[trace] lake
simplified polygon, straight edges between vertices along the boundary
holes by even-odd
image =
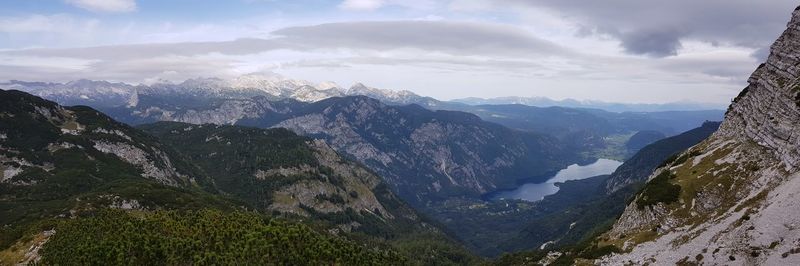
[[[591,164],[582,166],[575,164],[571,165],[566,168],[561,170],[555,175],[543,183],[527,183],[513,190],[504,191],[498,192],[492,196],[492,200],[503,199],[516,199],[528,201],[537,201],[543,199],[545,196],[555,194],[559,189],[554,183],[563,182],[570,180],[578,180],[601,175],[605,175],[613,173],[623,162],[607,159],[600,159]]]

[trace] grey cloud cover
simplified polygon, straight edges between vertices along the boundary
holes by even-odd
[[[345,17],[323,11],[317,20],[290,19],[284,24],[255,19],[237,22],[218,21],[214,24],[174,30],[146,27],[113,38],[120,25],[97,23],[98,30],[84,43],[81,38],[61,45],[44,45],[34,42],[24,45],[9,45],[0,51],[0,79],[59,81],[84,78],[136,83],[161,78],[177,81],[197,77],[223,77],[261,71],[273,71],[293,77],[318,81],[331,80],[344,84],[357,81],[408,89],[433,97],[515,95],[583,98],[616,97],[625,101],[649,101],[680,100],[687,95],[707,101],[726,103],[737,93],[751,71],[768,52],[765,48],[783,29],[795,2],[786,0],[678,0],[670,1],[638,0],[485,0],[492,5],[469,14],[450,9],[415,11],[412,15],[382,16],[380,8],[369,13],[347,13]],[[10,32],[9,39],[25,39],[26,34]],[[150,35],[163,37],[152,40],[179,40],[171,43],[151,42]],[[400,7],[385,7],[386,14],[395,14]],[[72,28],[65,27],[66,36],[75,37]],[[45,47],[33,49],[13,50],[18,47]],[[145,36],[130,40],[124,36]]]
[[[428,21],[379,21],[375,22],[360,22],[334,23],[312,26],[285,28],[272,33],[283,36],[285,41],[310,48],[326,47],[331,48],[362,48],[379,50],[388,49],[413,48],[425,50],[467,55],[476,54],[561,54],[569,52],[556,44],[536,37],[518,28],[497,24],[466,22]]]
[[[192,42],[120,45],[78,48],[54,49],[31,49],[7,51],[0,54],[48,57],[68,57],[85,59],[108,60],[133,59],[167,55],[188,56],[216,53],[231,55],[243,55],[283,49],[304,51],[322,49],[355,49],[388,50],[409,48],[460,55],[507,55],[516,56],[532,54],[565,54],[570,52],[554,43],[538,38],[522,30],[509,26],[485,23],[434,21],[368,21],[364,22],[334,23],[281,29],[273,32],[276,38],[266,39],[247,38],[220,42]]]
[[[64,57],[99,60],[123,60],[154,57],[170,55],[181,56],[187,56],[200,55],[214,53],[219,53],[231,55],[240,55],[251,54],[278,49],[283,47],[279,43],[272,40],[262,39],[238,39],[233,41],[213,42],[193,42],[171,43],[139,44],[120,45],[74,48],[53,49],[45,48],[15,50],[0,52],[0,54],[24,56],[55,57]]]
[[[786,26],[787,18],[798,2],[793,0],[770,0],[766,1],[750,0],[612,0],[595,1],[575,0],[500,0],[492,2],[498,5],[512,5],[545,8],[578,22],[583,26],[617,37],[622,43],[622,47],[629,53],[660,57],[674,55],[681,46],[682,41],[689,39],[713,43],[725,43],[758,49],[768,46]]]

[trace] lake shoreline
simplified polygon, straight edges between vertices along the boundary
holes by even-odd
[[[556,193],[560,190],[558,184],[572,180],[580,180],[598,176],[607,175],[612,173],[623,163],[615,160],[601,158],[593,163],[584,165],[574,164],[558,171],[544,182],[531,182],[522,184],[515,188],[495,191],[481,195],[481,199],[486,201],[507,200],[522,200],[532,202],[540,201],[545,197]]]

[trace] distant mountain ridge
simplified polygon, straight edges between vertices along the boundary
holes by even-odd
[[[450,101],[453,102],[474,105],[492,105],[517,104],[540,107],[549,107],[556,106],[576,108],[587,108],[600,109],[613,112],[651,112],[674,111],[694,111],[724,109],[724,105],[707,103],[693,102],[676,102],[656,104],[638,103],[624,103],[608,102],[589,100],[580,100],[570,99],[556,100],[545,97],[527,97],[507,96],[509,97],[485,98],[479,98],[475,97],[455,99]]]
[[[148,85],[138,85],[81,79],[64,83],[38,82],[30,82],[14,80],[0,83],[0,89],[11,90],[19,90],[50,99],[69,105],[88,105],[109,107],[126,106],[135,106],[136,98],[143,93],[167,93],[171,92],[192,93],[209,97],[240,98],[247,98],[257,96],[263,96],[272,100],[289,99],[305,102],[313,102],[333,97],[354,96],[366,96],[380,100],[385,103],[398,105],[417,104],[425,106],[436,105],[438,101],[429,97],[423,97],[406,90],[397,91],[370,87],[357,83],[346,89],[333,82],[324,82],[317,84],[305,80],[289,79],[276,74],[248,74],[229,79],[213,78],[201,78],[189,79],[179,83],[175,83],[167,81],[159,82]]]
[[[292,99],[305,102],[313,102],[333,97],[352,96],[367,96],[381,101],[387,104],[398,105],[417,104],[430,109],[443,109],[464,108],[464,105],[507,105],[516,104],[539,107],[559,107],[600,109],[611,112],[653,112],[676,111],[703,111],[724,109],[723,105],[697,102],[678,102],[659,104],[620,103],[573,99],[555,100],[544,97],[532,97],[464,98],[445,101],[419,95],[407,90],[393,90],[370,87],[360,83],[355,83],[349,89],[332,82],[315,83],[297,79],[291,79],[272,73],[252,73],[228,79],[214,78],[195,78],[179,82],[161,81],[147,85],[137,85],[115,82],[87,80],[83,79],[63,83],[47,82],[31,82],[14,80],[0,83],[0,89],[11,89],[24,91],[69,105],[93,103],[108,106],[118,106],[133,102],[137,92],[159,90],[177,90],[192,91],[199,94],[232,97],[241,97],[264,96],[273,100],[284,99]]]

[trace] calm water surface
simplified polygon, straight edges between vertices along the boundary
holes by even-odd
[[[623,162],[607,159],[600,159],[590,165],[580,166],[576,164],[571,165],[566,168],[561,170],[547,181],[544,183],[530,183],[524,184],[516,189],[508,191],[499,192],[491,198],[496,199],[517,199],[529,201],[537,201],[543,199],[545,196],[555,194],[559,189],[554,183],[563,182],[570,180],[576,180],[583,179],[600,175],[612,174]]]

